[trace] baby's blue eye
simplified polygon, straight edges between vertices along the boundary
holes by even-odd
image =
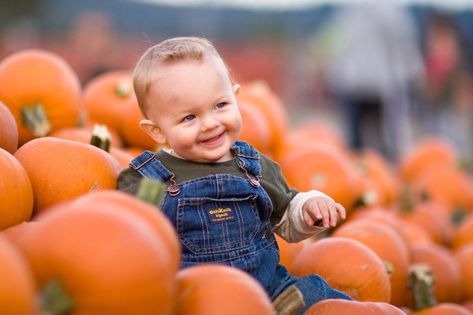
[[[220,109],[224,107],[225,105],[226,107],[226,103],[222,103],[224,102],[217,104],[216,107],[218,109]]]
[[[189,115],[185,116],[182,120],[184,122],[190,121],[194,119],[195,117],[195,115]]]

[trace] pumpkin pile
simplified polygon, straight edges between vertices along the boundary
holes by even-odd
[[[256,281],[242,271],[228,267],[204,264],[179,271],[181,249],[174,228],[154,204],[116,190],[117,176],[133,157],[145,150],[158,150],[157,146],[139,127],[138,121],[142,118],[133,90],[130,71],[111,71],[98,75],[82,86],[73,70],[62,57],[51,52],[35,49],[17,52],[0,61],[0,213],[0,314],[175,314],[179,315],[276,314],[279,310]],[[304,314],[380,314],[473,314],[473,180],[470,173],[461,165],[456,151],[446,140],[434,137],[423,139],[395,165],[375,150],[351,151],[333,126],[309,121],[294,127],[290,126],[286,106],[265,82],[242,83],[238,99],[244,123],[241,138],[278,162],[289,185],[301,191],[314,189],[322,191],[344,205],[349,217],[337,227],[298,243],[288,243],[277,236],[282,263],[295,276],[319,274],[333,287],[353,297],[354,301],[326,300],[311,306]]]

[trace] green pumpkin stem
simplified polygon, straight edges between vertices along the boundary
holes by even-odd
[[[159,207],[163,201],[165,189],[165,185],[161,181],[149,178],[143,178],[140,182],[136,196],[140,199],[147,202]]]
[[[20,110],[21,114],[21,119],[26,128],[30,130],[32,134],[36,137],[42,137],[47,135],[51,130],[51,126],[49,122],[44,108],[41,103],[37,103],[30,106],[24,107]]]
[[[126,98],[127,97],[131,94],[132,91],[131,84],[128,80],[123,80],[119,82],[118,82],[116,86],[115,87],[115,94],[120,97]]]
[[[435,295],[433,286],[435,282],[435,279],[430,266],[423,264],[414,264],[409,269],[408,287],[412,288],[414,305],[414,310],[418,311],[435,306],[437,303]]]
[[[48,283],[40,292],[40,299],[41,315],[66,315],[71,313],[73,309],[74,305],[72,300],[67,294],[64,290],[59,281],[53,280]]]
[[[95,124],[93,128],[92,135],[90,142],[90,144],[99,148],[107,152],[109,152],[111,144],[111,137],[109,132],[106,126],[105,125]]]

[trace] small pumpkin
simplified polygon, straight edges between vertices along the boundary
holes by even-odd
[[[391,286],[388,273],[382,261],[376,253],[367,246],[358,241],[342,237],[329,237],[306,245],[294,259],[292,270],[293,274],[297,276],[304,276],[313,274],[317,274],[324,278],[330,286],[346,293],[356,300],[360,301],[383,302],[389,302],[391,295]]]
[[[51,137],[44,137],[31,140],[15,152],[15,156],[24,167],[31,181],[34,194],[34,213],[40,213],[53,204],[72,199],[84,194],[101,189],[115,189],[118,175],[121,168],[115,158],[106,152],[96,147],[78,142]]]
[[[229,315],[233,314],[264,315],[271,315],[275,314],[269,297],[259,282],[246,273],[238,269],[223,265],[205,264],[201,264],[180,270],[177,275],[178,291],[176,315]]]
[[[390,303],[398,306],[403,305],[404,299],[404,293],[407,287],[408,273],[408,268],[410,260],[409,255],[409,251],[401,236],[397,233],[395,229],[388,225],[374,220],[364,219],[363,220],[351,221],[344,224],[334,231],[333,236],[345,237],[359,241],[367,246],[371,249],[382,259],[384,263],[390,270],[391,296]]]
[[[82,100],[83,105],[87,112],[89,121],[105,125],[110,129],[118,131],[121,129],[122,122],[127,114],[129,107],[133,105],[135,98],[132,81],[131,73],[126,71],[110,71],[101,74],[90,80],[85,86]]]
[[[328,195],[345,207],[347,211],[351,210],[354,204],[357,195],[354,192],[356,176],[355,172],[349,159],[339,151],[325,146],[313,146],[298,149],[297,151],[288,152],[281,158],[280,162],[281,168],[290,185],[301,191],[305,191],[313,189],[321,191]]]
[[[270,128],[267,120],[264,116],[263,112],[257,107],[252,106],[246,103],[240,103],[239,107],[242,118],[242,128],[239,139],[247,142],[253,145],[257,149],[261,152],[267,155],[271,155],[271,139]]]
[[[79,124],[81,109],[80,103],[81,89],[79,79],[68,63],[59,55],[39,49],[27,49],[10,54],[0,62],[0,99],[10,110],[15,118],[18,128],[20,146],[33,138],[44,136],[55,130],[67,127],[74,127]]]
[[[340,315],[344,314],[357,315],[404,315],[404,312],[391,304],[379,302],[364,302],[336,299],[328,299],[319,302],[311,306],[303,315]]]
[[[278,96],[269,86],[265,81],[252,81],[242,84],[237,96],[238,104],[245,103],[252,107],[260,109],[267,121],[270,128],[271,141],[270,142],[270,150],[273,156],[279,156],[280,152],[284,150],[283,146],[286,134],[288,121],[288,115],[284,105]]]
[[[4,149],[0,148],[0,169],[2,170],[2,174],[0,177],[0,194],[1,198],[0,207],[0,230],[21,223],[21,222],[30,220],[33,212],[33,189],[27,172],[21,164],[14,156]]]

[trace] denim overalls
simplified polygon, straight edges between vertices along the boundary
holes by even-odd
[[[174,174],[163,165],[152,152],[146,151],[130,162],[130,166],[145,177],[157,179],[169,184],[161,209],[175,227],[182,245],[181,268],[203,263],[217,263],[239,268],[251,274],[265,287],[272,299],[276,298],[283,290],[292,284],[296,284],[304,295],[307,307],[319,300],[330,298],[350,298],[329,287],[325,281],[318,276],[299,278],[290,275],[284,267],[279,264],[279,252],[275,238],[271,230],[270,218],[272,210],[272,203],[268,195],[260,184],[261,170],[258,151],[246,143],[237,141],[232,148],[238,166],[245,174],[246,178],[228,174],[213,174],[178,183],[174,179]]]

